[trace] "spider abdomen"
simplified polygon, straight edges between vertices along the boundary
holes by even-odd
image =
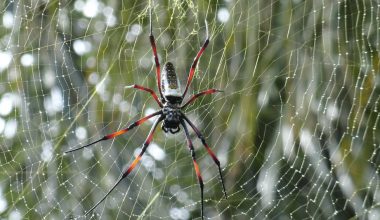
[[[174,66],[171,62],[164,63],[164,67],[162,73],[161,84],[161,88],[163,95],[168,102],[175,103],[180,103],[182,100],[182,95],[179,81],[176,74]]]
[[[164,121],[163,119],[162,129],[166,132],[170,131],[172,134],[176,133],[180,131],[179,124],[180,126],[180,122],[181,114],[179,109],[167,106],[166,105],[163,109]]]

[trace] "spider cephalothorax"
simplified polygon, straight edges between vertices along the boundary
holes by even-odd
[[[199,167],[196,160],[195,152],[188,129],[188,125],[192,128],[200,140],[215,163],[218,167],[220,178],[222,185],[225,198],[227,197],[221,170],[220,163],[216,156],[206,142],[205,138],[198,129],[187,117],[181,110],[185,109],[190,104],[200,96],[213,93],[220,92],[220,90],[214,89],[209,89],[191,96],[185,104],[181,105],[194,75],[197,64],[199,59],[209,43],[207,24],[206,22],[206,32],[207,34],[205,42],[197,54],[191,66],[185,89],[183,93],[181,91],[180,84],[173,64],[169,62],[165,63],[161,74],[155,41],[152,30],[152,23],[150,18],[150,41],[154,57],[156,68],[156,73],[157,83],[160,99],[158,97],[156,93],[151,89],[138,85],[127,86],[127,88],[134,88],[149,92],[155,100],[161,109],[136,121],[125,128],[119,131],[106,135],[102,138],[91,143],[65,152],[66,153],[72,152],[92,145],[98,142],[114,138],[138,126],[152,117],[159,116],[154,123],[143,145],[140,153],[128,168],[121,175],[118,180],[102,199],[95,204],[86,214],[86,215],[94,210],[112,191],[121,181],[128,176],[142,157],[153,138],[153,135],[158,124],[162,121],[162,128],[164,132],[176,133],[180,131],[180,125],[183,128],[191,155],[193,161],[194,167],[199,183],[201,191],[201,216],[203,220],[203,212],[204,208],[203,201],[203,182]]]
[[[169,106],[165,105],[163,109],[163,113],[162,113],[164,117],[162,125],[162,129],[165,133],[166,132],[170,131],[170,133],[174,134],[180,131],[180,124],[181,112],[179,108],[173,106]]]

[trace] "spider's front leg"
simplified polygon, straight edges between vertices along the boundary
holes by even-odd
[[[206,142],[205,138],[204,137],[197,127],[188,119],[186,115],[182,113],[182,116],[186,121],[192,128],[206,149],[209,155],[211,156],[215,163],[218,167],[219,172],[220,176],[220,180],[223,188],[223,192],[226,199],[227,199],[227,195],[226,191],[223,177],[222,172],[220,165],[220,162],[213,151],[211,149]]]
[[[181,124],[183,127],[186,137],[188,144],[189,149],[191,153],[192,158],[195,171],[198,178],[199,185],[201,190],[201,212],[202,220],[204,217],[204,194],[203,196],[204,187],[203,180],[200,171],[199,167],[196,160],[195,151],[186,125],[184,121],[182,120],[181,119]]]
[[[163,120],[163,116],[162,116],[156,120],[151,129],[143,145],[142,149],[140,153],[135,159],[132,163],[122,174],[114,185],[99,202],[96,203],[90,210],[85,213],[85,215],[87,215],[93,211],[99,204],[105,200],[107,196],[111,193],[124,178],[126,178],[135,167],[145,152],[147,148],[151,142],[153,138],[153,135],[157,126],[159,122]]]
[[[99,142],[107,140],[112,139],[127,132],[132,129],[140,125],[149,119],[155,116],[163,114],[161,110],[147,116],[140,119],[129,125],[128,127],[110,134],[103,136],[102,138],[83,146],[69,150],[64,152],[65,154],[70,153],[75,151],[80,150],[93,145]]]

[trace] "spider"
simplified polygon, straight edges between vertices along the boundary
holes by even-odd
[[[227,196],[219,160],[206,142],[205,138],[199,130],[182,111],[199,97],[206,94],[211,94],[223,91],[216,89],[209,89],[191,96],[185,104],[182,103],[190,85],[196,69],[199,59],[209,44],[208,27],[205,20],[206,32],[206,39],[193,61],[189,73],[185,90],[181,93],[180,84],[175,71],[174,65],[170,62],[165,62],[161,77],[160,64],[158,57],[155,40],[152,29],[151,9],[150,11],[150,33],[149,37],[155,63],[157,85],[159,93],[161,99],[159,99],[156,93],[151,89],[135,84],[125,88],[132,88],[144,91],[149,92],[161,109],[136,121],[123,129],[107,135],[93,142],[83,146],[66,151],[65,153],[70,153],[90,146],[102,141],[112,139],[127,132],[143,123],[152,117],[159,116],[155,121],[144,143],[141,151],[128,168],[120,176],[113,186],[100,201],[97,202],[90,210],[85,213],[86,216],[93,211],[117,186],[122,180],[128,176],[138,163],[153,139],[153,135],[159,123],[162,122],[162,129],[165,133],[169,132],[174,134],[180,131],[180,125],[183,129],[187,140],[188,147],[190,151],[194,167],[199,183],[201,194],[201,217],[204,218],[204,198],[203,191],[204,185],[198,164],[197,164],[195,152],[190,136],[187,124],[192,128],[217,166],[219,171],[221,185],[222,185],[224,196],[227,200]]]

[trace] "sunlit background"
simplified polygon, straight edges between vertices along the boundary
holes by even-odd
[[[229,199],[224,198],[217,167],[192,130],[191,135],[204,182],[206,219],[380,219],[379,177],[380,121],[380,3],[368,0],[353,1],[243,0],[192,1],[168,0],[135,1],[103,0],[5,0],[0,3],[0,214],[3,219],[58,219],[79,218],[103,197],[138,154],[155,118],[123,135],[69,154],[63,152],[89,143],[126,126],[158,109],[157,103],[148,93],[124,87],[137,84],[157,90],[153,55],[149,40],[149,9],[152,9],[152,21],[160,62],[173,61],[183,89],[193,60],[206,36],[206,21],[211,41],[200,61],[188,96],[210,88],[222,89],[223,93],[203,96],[184,111],[201,131],[220,161]],[[200,191],[184,132],[165,134],[159,126],[145,155],[132,173],[87,218],[102,219],[201,219]]]

